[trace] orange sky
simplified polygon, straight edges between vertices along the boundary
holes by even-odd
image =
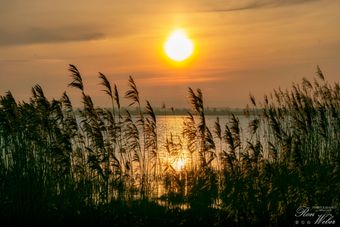
[[[293,82],[298,82],[304,77],[311,79],[315,75],[316,65],[320,65],[329,80],[339,82],[340,48],[340,1],[316,0],[269,0],[261,1],[251,0],[211,1],[207,0],[165,1],[154,0],[142,1],[85,0],[81,1],[49,1],[38,0],[26,1],[14,0],[8,1],[0,0],[0,95],[10,90],[18,100],[28,100],[32,86],[40,84],[49,98],[59,98],[65,90],[71,95],[75,104],[79,103],[80,94],[66,86],[71,80],[67,69],[69,64],[76,64],[82,73],[87,92],[94,98],[96,105],[107,105],[109,101],[99,87],[98,72],[106,74],[112,83],[116,83],[122,97],[126,90],[128,76],[133,75],[140,90],[143,100],[148,99],[155,107],[164,103],[168,106],[188,107],[187,96],[187,87],[199,88],[203,90],[206,105],[212,107],[244,107],[248,102],[249,92],[260,98],[274,88],[287,87]],[[185,29],[197,47],[195,57],[183,67],[176,67],[165,59],[161,50],[163,44],[171,32],[178,27]]]

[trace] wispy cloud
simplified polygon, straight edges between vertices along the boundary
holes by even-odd
[[[209,9],[201,10],[197,10],[200,12],[212,13],[221,12],[221,13],[226,12],[239,11],[246,10],[250,10],[263,8],[280,7],[287,6],[291,6],[301,4],[308,4],[313,2],[320,1],[321,0],[253,0],[249,1],[234,1],[227,5],[226,4],[216,5],[213,7]]]
[[[77,41],[82,41],[99,39],[105,37],[104,33],[88,27],[84,26],[67,26],[63,27],[33,27],[20,30],[13,30],[6,28],[0,28],[0,46],[22,45],[24,44],[47,43],[55,43]]]

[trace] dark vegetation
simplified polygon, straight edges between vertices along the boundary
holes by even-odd
[[[290,90],[275,90],[260,103],[251,95],[251,105],[246,108],[245,114],[249,122],[249,128],[241,129],[238,117],[232,113],[227,125],[221,125],[217,117],[214,129],[207,127],[202,91],[189,89],[189,97],[192,107],[185,120],[182,135],[170,135],[165,144],[158,144],[157,117],[149,102],[142,103],[134,78],[129,78],[129,90],[124,94],[137,111],[133,116],[128,110],[124,114],[116,85],[112,86],[103,73],[99,75],[103,89],[112,103],[112,109],[97,108],[87,94],[80,72],[75,66],[70,65],[72,80],[69,86],[79,90],[82,96],[83,108],[75,110],[66,92],[59,100],[47,100],[41,87],[37,85],[32,88],[32,96],[29,102],[16,102],[10,92],[0,97],[0,209],[1,223],[16,223],[21,222],[60,226],[70,224],[76,225],[135,226],[293,226],[296,208],[303,206],[334,206],[339,216],[340,177],[339,173],[340,155],[340,87],[338,83],[331,84],[326,81],[319,67],[314,81],[304,80],[299,84],[294,84]],[[165,163],[159,152],[161,147],[172,156],[188,150],[190,166],[179,172]],[[248,130],[250,137],[241,136],[241,130]]]

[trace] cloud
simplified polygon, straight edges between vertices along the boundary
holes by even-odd
[[[22,29],[0,28],[0,46],[6,46],[19,45],[41,43],[55,43],[66,42],[79,41],[94,40],[99,39],[105,37],[105,34],[101,32],[85,26],[65,26],[63,27],[33,27]]]
[[[217,6],[211,9],[204,10],[200,10],[197,12],[204,12],[208,13],[221,12],[221,13],[225,12],[229,12],[246,10],[250,10],[263,8],[278,7],[289,6],[301,4],[307,4],[312,2],[321,1],[319,0],[253,0],[251,1],[242,1],[233,2],[227,6]]]

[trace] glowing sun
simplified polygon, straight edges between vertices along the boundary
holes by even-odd
[[[167,56],[171,59],[175,61],[180,62],[185,60],[189,58],[193,53],[194,49],[194,45],[193,43],[187,35],[185,31],[181,29],[177,29],[179,30],[176,30],[172,33],[171,34],[167,40],[164,45],[164,50]]]

